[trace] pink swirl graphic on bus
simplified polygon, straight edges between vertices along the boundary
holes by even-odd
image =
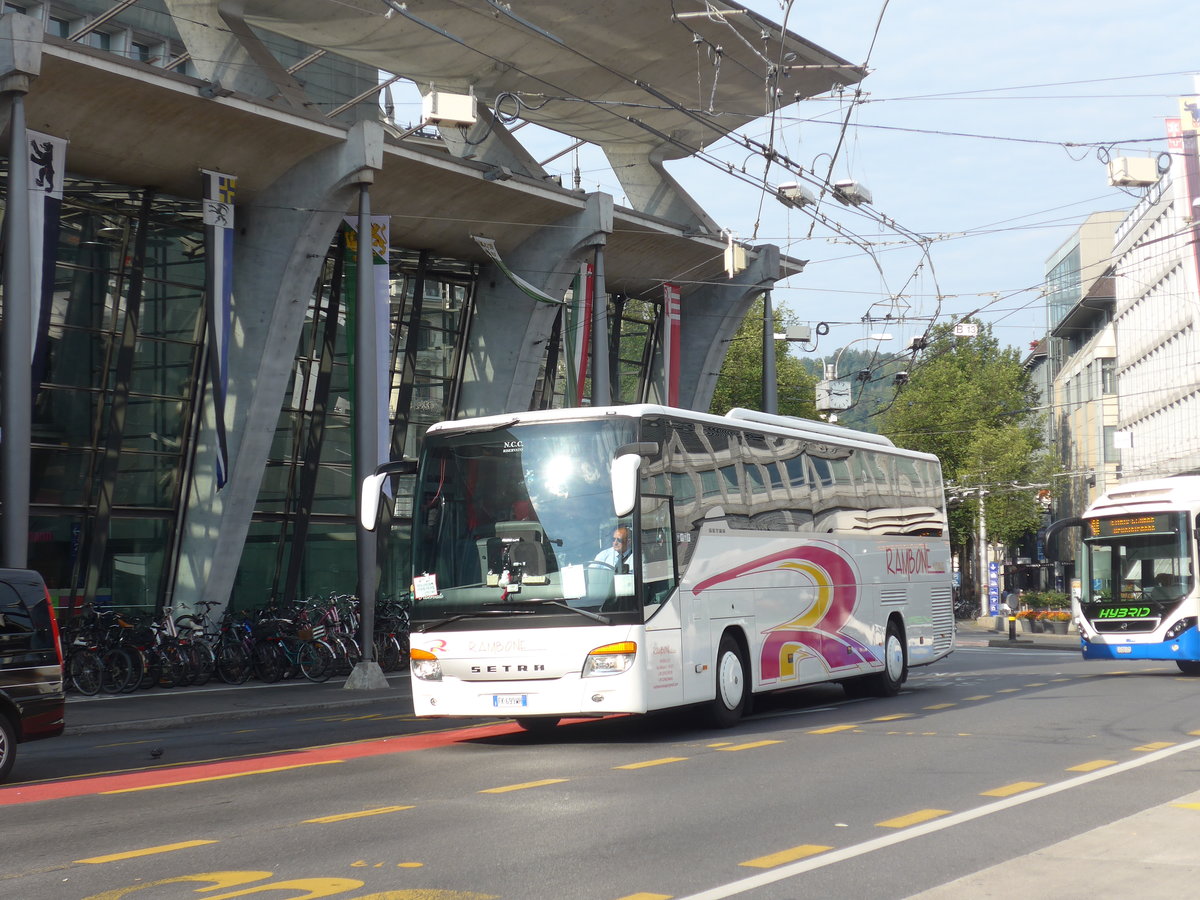
[[[841,632],[853,610],[858,594],[857,578],[852,562],[831,544],[810,544],[764,557],[703,581],[692,592],[698,594],[709,587],[752,574],[771,571],[789,571],[802,575],[816,590],[815,601],[801,613],[789,620],[766,629],[761,654],[761,674],[764,682],[796,679],[798,660],[815,657],[831,672],[866,663],[877,666],[882,664],[872,649]]]

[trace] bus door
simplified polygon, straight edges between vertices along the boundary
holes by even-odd
[[[668,496],[643,495],[638,520],[639,542],[641,565],[643,611],[646,624],[646,680],[649,708],[663,708],[683,703],[683,655],[676,555],[676,535],[673,519],[673,504]]]

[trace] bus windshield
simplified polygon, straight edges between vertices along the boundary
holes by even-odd
[[[1088,518],[1085,522],[1084,542],[1087,570],[1091,583],[1091,593],[1085,597],[1093,603],[1174,603],[1192,591],[1193,577],[1186,516],[1178,511],[1133,516]]]
[[[634,566],[630,565],[636,542],[632,520],[615,517],[609,468],[618,448],[637,439],[633,420],[609,419],[502,427],[486,431],[435,433],[427,435],[414,509],[413,582],[413,619],[430,627],[463,620],[465,627],[522,627],[529,624],[586,625],[601,621],[640,621],[641,607],[635,601]]]

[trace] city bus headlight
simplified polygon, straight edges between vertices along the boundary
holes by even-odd
[[[594,649],[589,653],[582,670],[582,677],[611,675],[623,673],[632,667],[636,654],[636,642],[625,641],[601,646]]]
[[[1193,627],[1198,623],[1196,617],[1187,617],[1176,621],[1165,634],[1165,640],[1173,640],[1184,632]]]
[[[442,669],[439,660],[432,653],[414,648],[410,652],[410,667],[412,675],[419,679],[429,681],[442,681]]]

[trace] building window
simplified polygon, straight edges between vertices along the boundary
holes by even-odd
[[[70,21],[61,17],[51,16],[47,19],[46,29],[46,33],[59,38],[66,39],[70,37]]]
[[[1116,426],[1103,426],[1103,463],[1115,463],[1119,461],[1116,448],[1116,441],[1115,437],[1117,430]]]
[[[27,14],[27,8],[14,3],[9,3],[7,2],[3,4],[3,12],[6,13]]]
[[[1105,395],[1111,395],[1116,393],[1116,357],[1100,358],[1101,370],[1102,393]]]
[[[152,63],[152,57],[151,49],[149,45],[135,41],[131,43],[129,55],[134,60],[145,63]]]

